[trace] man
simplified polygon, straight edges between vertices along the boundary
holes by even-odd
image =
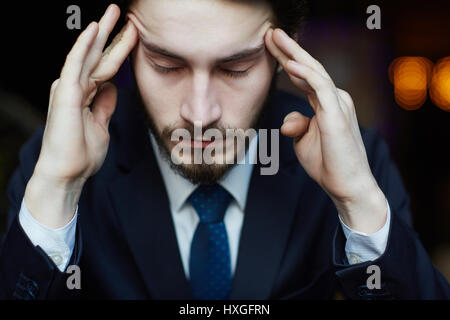
[[[9,194],[11,202],[9,229],[2,244],[0,290],[3,298],[39,299],[76,297],[123,299],[268,299],[332,298],[338,290],[351,299],[380,298],[449,298],[449,284],[432,265],[423,247],[412,229],[407,196],[384,142],[372,131],[360,132],[351,95],[335,87],[326,70],[293,39],[301,11],[301,2],[209,0],[186,1],[135,0],[128,3],[127,24],[109,47],[103,52],[106,41],[120,14],[117,5],[110,5],[99,23],[91,23],[82,33],[68,55],[60,77],[51,87],[47,124],[22,148],[20,166],[11,179]],[[251,164],[267,143],[262,130],[256,137],[246,137],[243,146],[227,135],[228,131],[245,132],[250,129],[280,129],[283,136],[273,135],[269,145],[280,164],[275,173],[263,174],[261,163]],[[129,54],[137,90],[118,90],[110,81]],[[294,84],[308,96],[309,106],[297,97],[273,90],[278,68],[284,69]],[[77,265],[81,271],[81,286],[72,287],[65,270]],[[377,274],[372,282],[367,280],[375,266]],[[201,163],[195,162],[195,154],[201,155]],[[237,157],[243,149],[246,159]]]

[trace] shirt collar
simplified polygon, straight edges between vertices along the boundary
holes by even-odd
[[[257,142],[258,138],[256,135],[251,141],[244,159],[243,159],[229,170],[218,182],[223,187],[231,194],[242,211],[244,211],[246,203],[248,190],[254,163],[256,163],[257,149]],[[192,192],[196,189],[197,185],[195,185],[177,173],[171,168],[169,163],[165,160],[161,154],[155,138],[149,130],[150,139],[156,157],[169,199],[171,210],[175,212],[179,212]]]

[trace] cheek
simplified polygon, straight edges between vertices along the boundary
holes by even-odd
[[[255,69],[251,71],[248,77],[241,80],[237,80],[234,86],[230,87],[231,92],[227,92],[222,103],[223,109],[222,117],[224,123],[236,128],[248,128],[263,107],[263,104],[268,93],[273,75],[275,64],[270,57],[265,57],[263,61],[258,64]]]

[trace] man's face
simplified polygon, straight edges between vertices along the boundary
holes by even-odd
[[[205,148],[209,144],[203,136],[194,136],[194,123],[198,129],[201,121],[201,129],[217,128],[225,134],[225,129],[232,128],[246,130],[254,126],[266,99],[274,75],[275,61],[266,49],[264,42],[264,34],[272,24],[272,9],[263,1],[250,3],[225,0],[172,0],[168,1],[152,0],[136,0],[130,9],[129,17],[138,29],[140,39],[132,54],[133,68],[139,91],[162,151],[168,155],[179,141],[171,141],[172,132],[176,129],[183,128],[189,130],[193,140],[186,142],[193,147]],[[192,161],[180,160],[187,164],[179,165],[176,169],[194,183],[209,182],[219,179],[230,166],[225,164],[194,164],[192,153],[183,153],[180,158],[189,157]],[[236,156],[234,147],[223,150],[222,159]],[[224,145],[232,142],[224,140],[215,142]]]

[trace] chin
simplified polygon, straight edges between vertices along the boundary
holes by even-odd
[[[186,164],[176,165],[170,162],[173,170],[194,184],[213,184],[220,180],[230,168],[234,166],[234,164]]]

